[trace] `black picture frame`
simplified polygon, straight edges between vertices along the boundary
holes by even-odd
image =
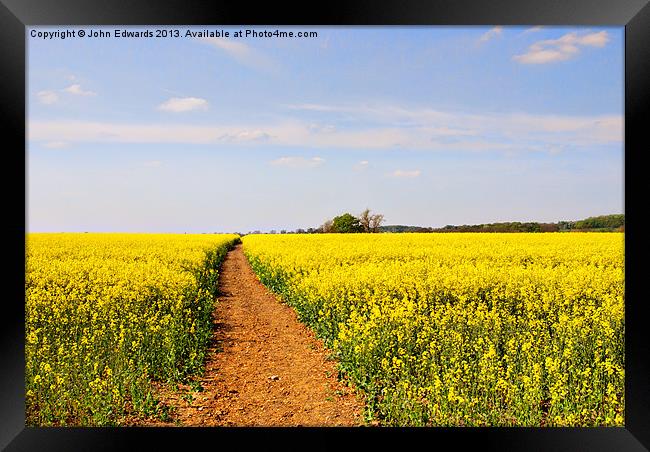
[[[406,0],[378,3],[371,0],[339,0],[315,4],[222,2],[211,4],[198,0],[131,1],[115,0],[0,0],[0,94],[0,126],[3,132],[5,170],[2,178],[4,213],[2,223],[5,270],[2,274],[4,298],[2,308],[0,394],[2,409],[0,416],[0,446],[9,450],[71,450],[174,449],[192,447],[199,441],[219,447],[278,449],[284,450],[337,449],[358,441],[366,448],[381,446],[392,449],[422,442],[427,449],[438,449],[444,444],[455,449],[542,450],[636,451],[650,449],[650,348],[646,337],[641,259],[648,248],[641,225],[640,209],[624,209],[627,218],[625,244],[626,276],[626,399],[625,428],[377,428],[335,429],[313,428],[292,429],[276,428],[25,428],[24,388],[24,274],[27,184],[26,163],[26,27],[41,25],[182,25],[224,24],[231,25],[564,25],[625,26],[625,207],[644,192],[643,166],[638,164],[641,154],[650,150],[643,120],[648,117],[650,74],[650,7],[647,0],[442,0],[430,1]]]

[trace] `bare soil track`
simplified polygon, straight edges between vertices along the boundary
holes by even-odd
[[[214,332],[204,375],[200,381],[204,391],[191,393],[194,399],[190,402],[180,392],[167,390],[162,392],[162,401],[173,407],[171,423],[152,421],[138,424],[144,425],[223,426],[353,426],[362,424],[362,398],[337,379],[336,363],[328,359],[329,353],[311,330],[298,321],[295,311],[281,301],[260,283],[239,246],[229,252],[221,268],[219,283],[220,294],[214,314]]]

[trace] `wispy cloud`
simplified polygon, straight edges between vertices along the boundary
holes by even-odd
[[[322,157],[317,157],[307,158],[299,156],[285,156],[272,161],[270,163],[274,166],[286,167],[296,169],[310,168],[314,168],[322,165],[325,161]]]
[[[320,133],[328,133],[335,132],[337,128],[333,125],[327,124],[328,125],[318,124],[313,123],[309,125],[309,130],[313,132]]]
[[[390,172],[390,176],[397,178],[416,178],[420,176],[421,174],[421,170],[417,169],[419,170],[396,170],[391,173]]]
[[[491,29],[485,33],[479,38],[479,42],[486,42],[503,34],[503,27],[501,26],[496,26]]]
[[[380,122],[394,123],[398,120],[401,125],[415,125],[425,123],[439,123],[439,128],[441,133],[446,133],[452,130],[446,125],[445,121],[453,117],[455,113],[419,107],[412,108],[398,105],[376,104],[323,104],[305,103],[303,104],[289,104],[285,106],[291,110],[334,114],[339,115],[346,115],[351,119],[371,119]],[[459,133],[463,129],[457,128],[452,132]]]
[[[30,140],[41,141],[98,142],[147,143],[217,144],[221,142],[228,145],[237,142],[244,143],[259,139],[264,132],[243,126],[221,127],[201,126],[182,124],[143,124],[56,120],[54,121],[30,121],[28,126]]]
[[[88,90],[83,90],[80,84],[73,84],[65,88],[61,91],[71,94],[81,96],[95,96],[96,94],[95,92]]]
[[[557,39],[542,40],[534,43],[529,47],[526,53],[513,56],[513,60],[517,61],[523,64],[544,64],[568,60],[573,58],[579,54],[581,48],[586,47],[596,47],[601,48],[605,46],[610,39],[606,31],[597,32],[579,35],[576,31],[564,35]]]
[[[265,55],[243,42],[225,38],[196,38],[197,41],[207,44],[223,52],[234,59],[242,65],[258,70],[269,72],[277,72],[279,68],[279,64],[269,57]]]
[[[353,169],[356,171],[365,171],[369,166],[369,161],[367,160],[362,160],[353,166]]]
[[[255,129],[245,130],[233,132],[227,132],[220,135],[217,137],[217,141],[234,143],[241,142],[256,142],[267,141],[271,139],[271,135],[263,130]]]
[[[619,115],[605,115],[583,116],[517,113],[466,113],[455,111],[443,111],[427,108],[386,105],[348,104],[344,105],[330,104],[292,104],[287,107],[292,110],[318,112],[333,116],[340,120],[353,119],[374,122],[381,133],[374,138],[366,137],[375,142],[382,140],[386,146],[401,143],[405,146],[451,149],[469,146],[477,150],[495,149],[507,142],[518,148],[533,141],[543,143],[570,143],[574,145],[589,145],[622,142],[623,134],[623,118]],[[487,137],[493,137],[494,141],[490,145],[490,141]],[[342,132],[333,136],[341,136]]]
[[[61,149],[69,147],[69,143],[64,141],[51,141],[50,142],[46,142],[43,146],[50,149]]]
[[[534,26],[523,31],[522,35],[523,34],[535,33],[543,30],[545,28],[542,26]]]
[[[184,112],[196,110],[206,110],[208,107],[208,101],[202,98],[190,97],[178,98],[180,97],[172,97],[158,106],[158,110],[162,111],[178,113],[179,112]]]
[[[159,160],[153,160],[149,161],[146,161],[142,164],[146,167],[151,168],[157,168],[162,166],[163,164],[163,162]]]
[[[497,151],[512,152],[545,151],[554,145],[562,145],[570,149],[578,147],[590,148],[596,145],[621,144],[623,139],[623,119],[621,115],[580,116],[516,113],[506,114],[439,111],[426,108],[409,108],[400,106],[336,105],[321,105],[318,109],[328,116],[326,124],[337,124],[337,127],[315,126],[313,121],[288,118],[272,122],[229,125],[149,124],[78,121],[29,121],[29,139],[34,141],[158,143],[175,143],[233,145],[254,143],[272,146],[291,146],[316,149],[414,149],[436,151]]]
[[[66,88],[51,90],[42,90],[37,93],[37,97],[39,102],[46,105],[51,105],[57,103],[61,98],[61,93],[77,96],[96,96],[95,92],[88,90],[84,90],[79,83],[74,83]],[[69,81],[75,81],[79,79],[73,75],[69,75],[64,78]]]
[[[59,100],[59,96],[56,91],[48,90],[44,90],[37,93],[37,97],[40,103],[47,105],[50,105],[55,103]]]

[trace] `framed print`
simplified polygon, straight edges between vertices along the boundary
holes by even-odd
[[[644,119],[648,111],[650,8],[645,1],[491,2],[337,2],[324,5],[207,5],[195,1],[147,3],[1,0],[0,13],[3,100],[0,109],[9,165],[5,176],[7,257],[3,350],[1,441],[6,450],[109,450],[137,445],[174,448],[200,441],[209,444],[234,443],[247,448],[343,447],[354,442],[395,447],[408,441],[510,450],[648,450],[649,374],[639,271],[645,241],[637,207],[643,192]]]

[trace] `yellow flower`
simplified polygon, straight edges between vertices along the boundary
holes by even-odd
[[[296,309],[335,351],[356,382],[370,392],[370,399],[379,401],[374,407],[390,424],[417,425],[427,422],[434,425],[622,425],[622,418],[608,413],[621,412],[624,406],[624,260],[623,233],[500,234],[446,233],[442,234],[373,234],[247,235],[242,239],[245,253],[260,280]],[[437,408],[426,400],[445,400]]]
[[[136,393],[145,394],[151,391],[150,376],[162,380],[192,375],[200,370],[207,344],[187,337],[190,329],[204,333],[199,337],[208,337],[213,324],[202,312],[212,312],[216,287],[215,268],[238,236],[231,234],[59,234],[33,233],[26,236],[26,339],[25,344],[26,376],[26,393],[38,395],[39,401],[28,400],[27,412],[30,423],[38,425],[54,422],[64,424],[71,418],[85,425],[114,425],[124,413],[126,392],[120,388],[129,388]],[[105,406],[107,395],[113,396],[112,407]],[[153,370],[148,373],[145,363],[153,363]]]

